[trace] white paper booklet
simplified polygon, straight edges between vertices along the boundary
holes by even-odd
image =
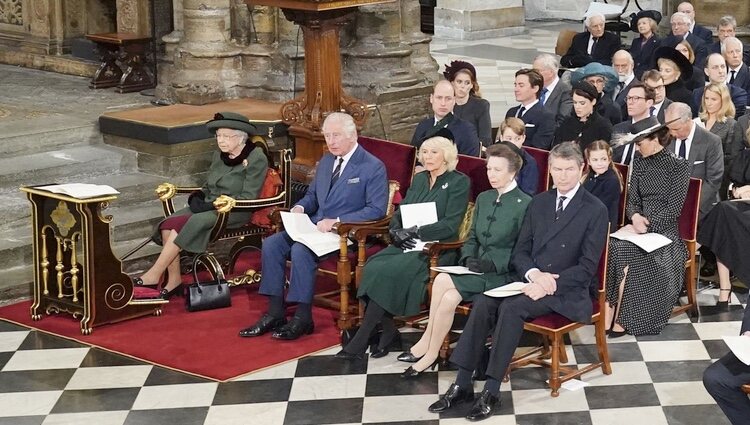
[[[722,338],[734,355],[742,362],[746,365],[750,365],[750,337],[746,336],[726,336]]]
[[[62,184],[43,186],[37,186],[36,189],[62,194],[76,198],[83,199],[109,195],[115,195],[120,193],[120,192],[108,185],[103,185],[80,183],[69,183],[67,184]]]
[[[320,232],[312,222],[307,214],[285,212],[281,212],[284,229],[295,242],[301,243],[309,248],[319,257],[335,251],[339,250],[339,235],[328,232]],[[351,244],[351,240],[347,243]]]
[[[399,207],[401,215],[402,227],[405,228],[416,226],[420,227],[426,225],[435,223],[438,221],[435,201],[426,203],[406,204]],[[405,249],[404,252],[410,252],[417,251],[421,252],[425,245],[431,241],[423,241],[419,239],[415,239],[416,245],[413,249]]]
[[[513,282],[503,286],[489,290],[484,292],[485,295],[492,297],[506,297],[518,295],[522,293],[522,289],[528,284],[524,282]]]
[[[652,252],[673,242],[669,238],[657,233],[652,233],[638,234],[621,229],[613,233],[609,236],[628,241],[636,245],[647,252]]]
[[[481,275],[484,273],[474,272],[463,266],[443,266],[441,267],[431,267],[431,270],[439,272],[457,275]]]

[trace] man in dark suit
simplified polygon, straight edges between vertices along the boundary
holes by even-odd
[[[434,85],[433,92],[429,97],[434,115],[421,121],[417,126],[411,141],[412,145],[419,149],[423,141],[436,135],[441,129],[446,128],[452,133],[454,142],[460,154],[480,157],[480,142],[474,125],[455,116],[452,112],[455,105],[455,93],[452,84],[445,80],[440,80]]]
[[[728,90],[736,111],[735,117],[738,118],[745,114],[746,107],[748,100],[748,93],[743,89],[733,84],[726,84],[727,69],[727,65],[723,56],[719,54],[711,54],[706,61],[704,71],[708,78],[709,83],[713,83],[727,86]],[[701,87],[693,90],[691,106],[693,117],[697,117],[700,110],[705,87]]]
[[[743,45],[741,41],[735,37],[727,37],[724,42],[721,53],[726,60],[727,70],[726,82],[730,85],[734,85],[743,89],[747,92],[750,91],[750,71],[743,59]],[[738,112],[738,116],[744,115],[746,111],[742,111],[742,113]]]
[[[526,129],[526,138],[524,145],[547,150],[551,147],[554,136],[555,126],[555,115],[546,109],[539,100],[540,95],[544,82],[543,78],[537,70],[524,68],[515,73],[514,92],[515,98],[521,105],[509,109],[505,117],[516,117],[524,121]]]
[[[495,298],[483,295],[474,298],[471,314],[450,360],[459,367],[456,381],[440,399],[429,407],[430,412],[442,412],[456,405],[473,399],[472,374],[480,361],[487,336],[491,334],[493,343],[486,373],[487,379],[483,392],[470,409],[467,420],[487,419],[499,405],[499,388],[522,334],[525,321],[554,311],[573,321],[590,323],[592,311],[592,296],[598,284],[595,279],[600,257],[607,241],[608,215],[606,207],[594,196],[581,187],[579,180],[583,167],[582,154],[576,144],[568,142],[555,146],[550,153],[550,172],[556,188],[535,196],[528,208],[511,259],[514,269],[529,282],[520,295],[504,298]]]
[[[627,117],[627,111],[626,98],[630,89],[634,84],[639,82],[634,73],[634,61],[630,53],[625,50],[618,50],[612,57],[613,67],[618,77],[618,82],[612,93],[612,99],[615,105],[620,108],[622,117]]]
[[[351,116],[343,113],[331,113],[325,120],[322,127],[328,150],[319,161],[314,179],[303,198],[291,209],[292,213],[307,214],[320,232],[329,232],[337,222],[355,222],[379,219],[385,215],[388,198],[388,186],[384,164],[357,144],[356,124]],[[253,325],[240,331],[240,336],[247,337],[259,336],[273,330],[273,339],[292,340],[313,332],[312,307],[315,279],[319,258],[303,244],[295,242],[283,231],[264,239],[262,249],[262,274],[259,293],[268,297],[268,311]],[[297,303],[297,308],[294,316],[288,323],[285,317],[284,285],[286,260],[291,260],[291,276],[286,301]]]
[[[718,37],[718,41],[712,43],[709,48],[709,53],[722,53],[722,45],[727,38],[736,38],[736,32],[737,22],[733,16],[728,15],[723,17],[719,20],[719,24],[717,29]],[[746,64],[750,62],[750,50],[745,48],[742,52],[742,59]]]
[[[558,74],[559,68],[559,63],[556,56],[548,53],[541,53],[533,61],[533,68],[539,72],[543,77],[544,83],[539,100],[548,112],[555,114],[556,127],[560,125],[564,119],[571,115],[573,106],[572,101],[571,87],[570,83],[561,79]]]
[[[731,150],[729,154],[730,158],[729,157],[730,163],[744,149],[750,149],[750,142],[747,135],[750,124],[750,114],[746,114],[738,119],[734,128],[733,138],[732,139]]]
[[[708,45],[706,41],[690,31],[690,26],[694,23],[688,15],[681,12],[675,12],[672,16],[670,21],[671,23],[672,33],[662,40],[662,46],[666,46],[674,48],[680,41],[686,40],[692,47],[695,55],[695,59],[694,63],[699,66],[705,63],[708,52]]]
[[[656,117],[660,123],[665,124],[665,118],[664,113],[666,109],[672,102],[672,101],[666,98],[666,91],[662,76],[657,70],[647,70],[642,76],[642,81],[645,86],[654,90],[654,103],[650,110],[650,115]]]
[[[742,385],[750,383],[750,367],[739,360],[733,353],[729,352],[707,368],[703,375],[703,383],[707,391],[715,400],[724,413],[733,425],[746,424],[750,415],[750,400],[742,390]],[[750,308],[746,307],[745,312],[741,326],[740,335],[745,338],[750,338]]]
[[[575,68],[583,66],[591,62],[598,62],[605,65],[612,65],[612,55],[620,48],[621,44],[619,37],[615,34],[604,30],[605,20],[604,15],[597,13],[593,13],[585,18],[584,23],[588,30],[577,34],[573,37],[571,45],[566,54],[562,57],[560,62],[564,67]]]
[[[712,31],[707,28],[696,23],[695,8],[690,2],[686,1],[680,3],[677,8],[677,12],[684,13],[690,20],[689,31],[704,42],[707,46],[713,43]]]
[[[673,138],[667,148],[677,156],[688,160],[688,164],[691,177],[701,179],[702,183],[700,206],[700,217],[704,217],[718,200],[718,191],[722,181],[724,170],[724,157],[721,139],[698,125],[693,121],[689,106],[680,102],[675,102],[668,107],[665,113],[665,118],[668,124],[669,131]]]
[[[658,124],[657,118],[650,115],[650,111],[653,105],[655,96],[654,90],[646,86],[642,83],[638,82],[631,87],[630,92],[626,101],[627,105],[627,110],[630,120],[619,123],[613,127],[612,136],[613,141],[617,140],[619,134],[620,135],[631,133],[635,133],[634,128],[635,123],[648,119],[653,121],[649,126]],[[627,165],[631,165],[637,148],[635,142],[618,146],[613,151],[613,161]]]

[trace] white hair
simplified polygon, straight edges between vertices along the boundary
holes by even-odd
[[[556,72],[560,69],[559,61],[556,55],[548,53],[541,53],[535,57],[534,62],[538,61],[543,68],[551,70]]]
[[[591,22],[594,18],[599,18],[602,22],[606,22],[605,16],[601,13],[597,12],[593,12],[591,13],[586,15],[586,16],[584,20],[584,25],[588,28]]]
[[[348,136],[352,136],[356,137],[357,135],[356,123],[351,115],[341,112],[331,112],[325,119],[321,127],[324,129],[329,121],[332,122],[337,122],[341,124],[343,130]]]
[[[721,54],[725,56],[726,50],[726,46],[730,41],[733,42],[738,43],[740,47],[740,51],[743,52],[744,50],[743,44],[741,40],[735,37],[728,37],[724,39],[724,40],[721,44]]]
[[[670,19],[670,23],[675,21],[676,20],[680,20],[687,23],[689,26],[692,22],[692,18],[691,20],[690,16],[685,13],[681,12],[676,12],[674,13],[673,13]]]

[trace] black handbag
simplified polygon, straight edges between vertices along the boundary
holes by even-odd
[[[190,312],[222,308],[231,306],[231,299],[228,281],[221,279],[202,283],[197,280],[188,287],[186,295],[186,309]]]

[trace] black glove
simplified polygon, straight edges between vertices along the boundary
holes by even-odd
[[[191,193],[188,199],[188,204],[189,208],[192,213],[199,213],[213,210],[215,209],[212,202],[205,202],[205,193],[199,190]]]
[[[416,246],[416,242],[414,239],[418,238],[417,228],[418,227],[414,226],[409,228],[403,229],[391,229],[389,233],[390,233],[392,244],[397,247],[401,249],[411,249]]]
[[[495,265],[491,260],[485,259],[471,258],[466,259],[466,267],[471,271],[477,273],[494,273],[497,271]]]

